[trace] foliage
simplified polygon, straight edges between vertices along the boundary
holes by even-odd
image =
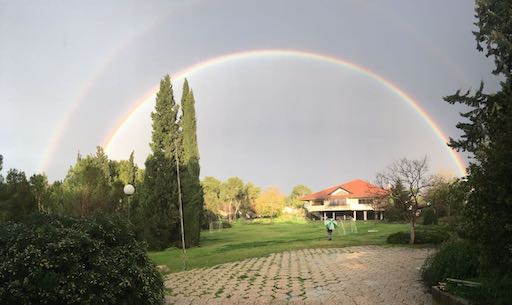
[[[134,161],[134,153],[133,151],[130,155],[128,160],[123,160],[119,161],[119,165],[118,180],[122,182],[123,186],[124,185],[130,184],[135,186],[137,178],[137,174],[138,168]]]
[[[145,248],[140,242],[136,241],[128,223],[120,218],[98,218],[94,220],[76,219],[53,215],[35,214],[22,219],[20,222],[0,225],[0,303],[5,304],[163,304],[163,279],[147,256]]]
[[[275,217],[280,215],[285,205],[285,198],[283,194],[275,187],[271,187],[262,192],[261,194],[255,201],[255,207],[256,211],[259,216],[264,216]]]
[[[37,209],[37,202],[34,196],[29,182],[26,178],[25,173],[12,168],[8,172],[4,183],[0,183],[0,222],[4,222],[19,219],[25,215],[35,212]]]
[[[193,93],[189,88],[187,79],[183,85],[182,104],[182,116],[180,122],[182,129],[182,142],[183,156],[181,161],[182,165],[182,177],[181,182],[183,197],[183,209],[184,219],[185,241],[187,247],[199,245],[201,218],[204,204],[203,191],[200,182],[200,175],[199,154],[196,131],[196,124],[195,101]]]
[[[409,220],[409,211],[408,211],[410,195],[400,180],[398,180],[391,185],[390,194],[390,204],[389,208],[385,212],[385,217],[386,221],[405,221]]]
[[[286,205],[292,207],[299,208],[303,208],[304,204],[304,202],[300,200],[300,198],[308,194],[312,193],[312,190],[308,187],[302,184],[301,184],[294,186],[290,194],[286,199]]]
[[[441,281],[445,280],[447,277],[461,279],[470,279],[479,275],[479,271],[480,263],[479,264],[480,247],[467,240],[456,240],[442,245],[439,251],[431,255],[425,262],[421,271],[421,275],[424,282],[429,286],[437,285]]]
[[[252,214],[255,199],[259,196],[260,188],[249,182],[245,184],[239,177],[231,177],[225,183],[213,177],[205,177],[201,183],[204,193],[205,207],[215,214],[229,219],[234,218],[238,215]]]
[[[450,236],[446,230],[440,229],[426,229],[417,229],[416,232],[415,244],[440,244],[443,242],[448,240]],[[398,232],[392,234],[387,237],[387,243],[394,244],[406,244],[410,243],[410,232]]]
[[[410,234],[410,244],[415,244],[415,228],[417,213],[420,208],[420,204],[422,201],[425,189],[431,184],[431,178],[428,174],[428,163],[426,155],[423,159],[411,160],[404,158],[394,162],[384,171],[377,175],[377,179],[380,185],[395,185],[399,182],[403,185],[406,190],[409,197],[407,201],[409,214],[408,217],[410,220],[411,225]]]
[[[435,209],[431,207],[427,208],[424,208],[422,211],[423,223],[421,224],[426,225],[437,225],[438,223],[438,218]]]
[[[101,147],[97,147],[96,154],[83,157],[79,155],[76,164],[70,168],[63,182],[63,194],[62,202],[63,206],[59,209],[66,215],[75,216],[90,216],[99,213],[112,213],[120,209],[119,203],[121,202],[124,196],[122,192],[122,184],[116,181],[116,173],[115,169]],[[55,204],[47,201],[43,206],[43,210],[47,210],[46,205]]]
[[[160,82],[160,88],[157,94],[156,100],[155,111],[151,113],[152,123],[152,140],[150,144],[153,153],[158,152],[162,152],[166,158],[175,158],[175,154],[180,154],[178,143],[180,140],[179,125],[177,121],[177,116],[179,108],[179,105],[175,103],[171,80],[169,75],[166,75]]]
[[[157,94],[155,111],[151,113],[153,130],[150,146],[152,150],[145,163],[145,168],[140,206],[144,212],[143,227],[144,237],[151,249],[162,249],[170,246],[180,240],[180,219],[178,199],[177,160],[181,154],[180,146],[181,136],[177,119],[179,106],[175,103],[171,81],[168,74],[160,82],[160,88]]]
[[[204,194],[204,200],[205,208],[215,215],[219,214],[222,208],[221,189],[222,182],[214,177],[206,176],[201,183]]]
[[[178,187],[176,177],[175,159],[166,157],[162,152],[157,151],[148,157],[145,164],[146,168],[145,173],[144,182],[142,186],[141,206],[144,217],[141,219],[143,227],[143,235],[150,249],[162,249],[166,248],[180,240],[180,224],[178,198]]]
[[[470,190],[464,210],[464,218],[461,231],[466,237],[482,246],[483,261],[488,269],[494,269],[504,274],[512,272],[512,227],[509,222],[512,217],[512,185],[509,180],[512,169],[512,101],[512,78],[511,74],[512,60],[512,1],[477,0],[476,13],[478,30],[474,32],[477,42],[477,48],[493,58],[496,65],[495,74],[503,77],[500,90],[495,93],[485,93],[483,83],[474,94],[468,90],[464,94],[459,90],[454,94],[443,98],[450,104],[460,103],[469,108],[467,112],[461,114],[464,120],[456,125],[462,132],[460,139],[450,139],[450,147],[468,152],[473,156],[468,171],[467,183]]]
[[[29,181],[31,188],[33,194],[35,198],[37,203],[37,207],[38,211],[44,211],[44,202],[48,202],[49,191],[49,186],[47,177],[43,174],[35,174],[31,176]]]
[[[235,221],[244,198],[244,182],[240,178],[236,177],[230,177],[224,184],[221,191],[221,195],[223,200],[228,203],[228,217],[230,221],[233,216]]]
[[[465,180],[453,178],[447,178],[439,175],[433,177],[431,186],[426,190],[424,198],[426,202],[427,202],[435,209],[437,216],[442,217],[446,216],[450,219],[458,216],[463,207],[468,192]]]

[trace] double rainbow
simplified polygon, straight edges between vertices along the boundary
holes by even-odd
[[[336,57],[305,51],[282,49],[261,49],[231,53],[215,57],[202,61],[172,74],[174,81],[181,81],[186,77],[203,70],[224,64],[238,61],[254,59],[282,57],[304,59],[318,61],[335,65],[358,73],[376,81],[394,93],[404,101],[425,121],[449,154],[461,176],[467,175],[464,163],[461,157],[457,152],[446,145],[448,139],[441,129],[427,112],[421,107],[419,103],[395,84],[369,69]],[[106,136],[103,142],[103,146],[108,155],[116,139],[121,132],[144,106],[150,103],[154,102],[159,86],[158,84],[133,103],[131,107],[116,125]]]

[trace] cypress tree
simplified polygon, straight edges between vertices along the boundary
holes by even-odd
[[[186,79],[183,86],[181,128],[182,126],[182,156],[181,161],[183,170],[182,173],[182,185],[185,231],[185,240],[187,247],[196,246],[199,244],[201,218],[204,202],[202,189],[199,177],[200,173],[199,154],[196,131],[197,127],[195,109],[195,101],[193,93],[190,89]]]
[[[175,154],[177,151],[180,137],[177,117],[179,106],[175,103],[171,81],[168,74],[160,81],[160,88],[157,94],[155,110],[151,115],[153,123],[152,140],[150,144],[153,153],[145,161],[146,169],[144,175],[144,181],[142,189],[143,195],[145,223],[144,228],[144,236],[150,248],[157,249],[164,249],[180,239],[179,222],[178,189],[177,183]]]

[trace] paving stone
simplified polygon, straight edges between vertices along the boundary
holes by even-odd
[[[263,305],[278,304],[338,304],[345,305],[388,304],[430,304],[431,298],[419,279],[419,270],[425,259],[432,251],[428,249],[390,248],[375,246],[363,246],[334,249],[309,249],[273,254],[267,257],[249,259],[239,262],[223,264],[212,268],[205,268],[168,274],[164,285],[172,290],[172,296],[166,296],[166,304],[259,304]]]

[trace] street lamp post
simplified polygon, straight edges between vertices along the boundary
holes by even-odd
[[[124,186],[123,190],[124,194],[128,196],[127,202],[128,204],[128,219],[130,219],[130,200],[131,196],[135,193],[135,187],[133,186],[134,185],[128,184]]]

